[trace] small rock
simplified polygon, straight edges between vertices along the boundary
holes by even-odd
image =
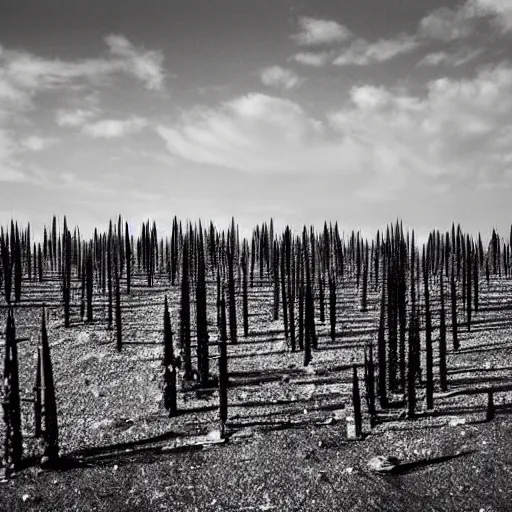
[[[465,418],[453,418],[449,421],[448,425],[454,427],[456,426],[465,424],[466,422]]]
[[[344,411],[341,409],[337,409],[339,410],[334,410],[332,413],[334,420],[338,421],[342,420],[345,416],[344,415]]]
[[[353,473],[353,468],[351,467],[349,467],[345,469],[345,472],[350,474]]]
[[[398,458],[391,456],[377,456],[368,461],[368,466],[370,470],[378,472],[389,472],[393,470],[400,462]]]
[[[25,502],[30,499],[30,495],[28,494],[24,494],[22,497],[22,501]]]
[[[335,418],[334,417],[330,417],[325,420],[320,421],[315,424],[320,425],[330,425],[334,423],[335,422]]]
[[[221,431],[217,429],[218,430],[214,430],[208,433],[207,438],[210,441],[218,441],[222,439],[222,435]]]
[[[117,464],[113,466],[113,470],[116,471],[118,470],[118,465]]]
[[[231,439],[233,440],[249,438],[253,436],[254,435],[254,431],[250,428],[244,428],[232,434]]]
[[[354,419],[351,415],[346,418],[346,429],[347,439],[356,439],[356,431]]]
[[[314,367],[310,365],[308,365],[305,369],[305,373],[308,375],[315,375],[316,373],[316,371]]]

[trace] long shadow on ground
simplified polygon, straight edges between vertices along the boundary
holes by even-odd
[[[434,458],[428,458],[422,459],[415,461],[404,463],[399,464],[392,469],[388,474],[395,475],[399,475],[412,472],[427,467],[439,464],[458,458],[464,457],[475,453],[474,449],[457,454],[442,456]]]

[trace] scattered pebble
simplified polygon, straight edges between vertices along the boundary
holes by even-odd
[[[400,462],[396,457],[390,456],[377,456],[368,461],[368,466],[370,470],[378,472],[389,472],[393,470]]]

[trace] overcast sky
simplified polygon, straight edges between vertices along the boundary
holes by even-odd
[[[121,213],[136,227],[149,216],[165,231],[173,217],[213,219],[224,228],[233,214],[244,228],[273,217],[278,226],[338,220],[342,229],[360,228],[369,234],[398,217],[421,232],[431,228],[447,229],[454,220],[470,231],[482,230],[486,236],[495,225],[507,236],[512,220],[512,65],[509,50],[512,46],[512,2],[508,0],[439,1],[363,0],[353,2],[334,0],[90,0],[82,2],[66,0],[0,0],[0,212],[3,225],[13,216],[38,227],[49,223],[54,213],[87,230]]]

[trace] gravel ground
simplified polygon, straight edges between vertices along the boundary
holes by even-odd
[[[65,470],[40,472],[34,464],[18,474],[11,482],[0,484],[0,510],[290,510],[485,510],[512,510],[511,477],[512,392],[496,394],[497,419],[484,424],[486,395],[452,397],[435,402],[435,415],[425,415],[413,421],[398,421],[399,409],[390,413],[371,433],[365,417],[365,432],[370,434],[363,441],[353,442],[346,439],[345,417],[351,413],[351,365],[362,363],[364,342],[375,338],[378,293],[370,293],[368,313],[358,312],[355,289],[349,284],[340,291],[338,338],[334,342],[327,338],[328,325],[317,324],[320,342],[309,371],[302,369],[302,354],[289,352],[280,322],[271,322],[271,288],[257,287],[250,292],[251,336],[230,349],[229,431],[234,434],[227,444],[185,447],[217,427],[217,393],[215,389],[199,394],[192,390],[179,394],[180,416],[168,419],[162,407],[160,386],[163,295],[170,294],[173,324],[177,330],[177,290],[135,288],[123,313],[125,346],[120,354],[115,351],[114,332],[106,330],[103,307],[97,303],[99,321],[86,326],[77,319],[71,329],[62,329],[60,312],[50,312],[49,332],[58,399],[61,449],[70,461]],[[470,332],[461,332],[461,351],[448,353],[449,390],[511,381],[512,357],[510,310],[512,296],[511,281],[503,279],[481,287],[481,309]],[[30,339],[19,344],[22,395],[31,397],[40,311],[25,307],[16,312],[18,336]],[[365,464],[375,455],[392,455],[411,465],[400,474],[384,476],[370,472]],[[40,454],[38,443],[32,437],[32,410],[29,402],[23,404],[27,456]],[[58,300],[57,282],[33,286],[33,295]],[[215,311],[210,308],[212,355],[216,355]],[[435,303],[436,285],[431,292]]]

